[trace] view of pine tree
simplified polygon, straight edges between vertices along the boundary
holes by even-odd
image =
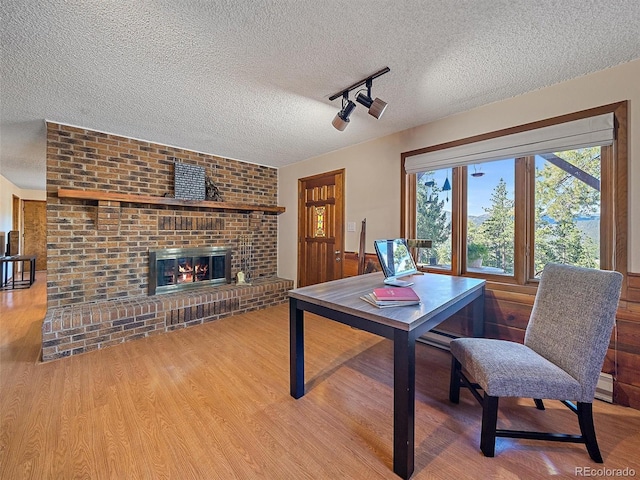
[[[493,192],[490,199],[491,205],[484,208],[485,212],[490,216],[479,226],[478,238],[477,243],[483,244],[489,249],[488,260],[488,266],[495,267],[501,269],[506,273],[513,273],[514,263],[514,201],[509,198],[506,182],[501,178],[498,183]]]
[[[438,194],[442,190],[435,184],[429,188],[424,183],[433,180],[433,172],[426,172],[420,177],[420,181],[417,183],[416,200],[416,208],[417,216],[416,220],[417,238],[432,240],[433,244],[433,251],[438,251],[441,262],[450,262],[450,253],[448,258],[441,258],[448,255],[446,252],[450,252],[450,243],[451,223],[444,208],[445,204],[444,198],[440,199]],[[427,252],[421,250],[419,262],[427,262],[426,258]]]
[[[594,183],[598,183],[598,189],[548,161],[544,162],[544,166],[536,171],[535,255],[534,259],[536,274],[549,262],[557,262],[595,268],[599,267],[599,245],[578,227],[578,217],[600,216],[600,195],[599,184],[601,168],[600,146],[582,149],[554,153],[559,157],[591,177]]]
[[[547,262],[552,262],[564,263],[594,268],[598,268],[597,253],[597,246],[593,240],[585,236],[577,227],[575,221],[561,221],[554,224],[546,224],[536,231],[537,236],[541,239],[536,243],[535,267],[537,276]]]
[[[599,268],[601,151],[600,146],[546,154],[540,154],[535,157],[534,238],[533,245],[535,276],[539,274],[546,263],[557,262],[593,268]],[[479,183],[468,186],[468,205],[478,211],[481,207],[485,215],[469,216],[467,220],[467,266],[488,272],[509,275],[514,273],[515,246],[514,242],[515,216],[514,182],[505,171],[493,170],[500,173],[492,177],[486,176],[484,184]],[[437,264],[442,267],[451,264],[451,219],[440,186],[433,180],[445,170],[420,173],[416,186],[417,238],[429,239],[433,241],[434,248],[420,251],[419,263],[428,263],[428,257],[437,256]],[[473,259],[483,258],[479,266]]]

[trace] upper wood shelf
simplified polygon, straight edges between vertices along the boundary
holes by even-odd
[[[58,198],[68,198],[88,200],[96,200],[126,202],[130,203],[164,205],[192,207],[207,208],[215,210],[223,210],[244,211],[251,212],[256,211],[279,214],[285,212],[285,207],[278,206],[256,205],[245,204],[229,202],[221,202],[177,199],[168,197],[159,197],[147,195],[116,193],[112,193],[93,190],[79,190],[58,188]]]

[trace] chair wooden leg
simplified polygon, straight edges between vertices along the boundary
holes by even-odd
[[[449,398],[450,402],[457,404],[459,403],[460,389],[460,378],[461,364],[456,358],[452,356],[452,362],[450,375],[450,379]]]
[[[537,409],[541,410],[545,410],[544,404],[542,399],[534,399],[535,405]]]
[[[481,437],[480,448],[483,454],[487,457],[494,457],[495,451],[496,428],[497,424],[498,405],[499,397],[489,396],[485,392],[483,402]]]
[[[584,437],[587,450],[592,460],[597,463],[604,463],[597,443],[592,412],[592,403],[577,402],[577,411],[579,424],[582,436]]]

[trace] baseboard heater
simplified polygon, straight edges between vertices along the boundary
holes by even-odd
[[[419,337],[417,341],[443,350],[450,351],[449,344],[452,339],[458,338],[458,336],[444,331],[435,330],[431,330],[424,335]],[[595,398],[609,403],[613,403],[613,378],[611,374],[601,372],[596,389]]]

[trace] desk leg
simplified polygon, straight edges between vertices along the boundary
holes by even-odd
[[[484,337],[484,286],[483,288],[483,294],[479,297],[473,301],[472,307],[473,323],[473,337]]]
[[[396,330],[394,334],[394,430],[393,471],[402,478],[407,479],[412,475],[414,468],[414,439],[415,405],[415,338],[406,331]]]
[[[297,308],[297,300],[290,297],[290,378],[290,394],[296,399],[301,397],[305,394],[304,373],[304,311]]]

